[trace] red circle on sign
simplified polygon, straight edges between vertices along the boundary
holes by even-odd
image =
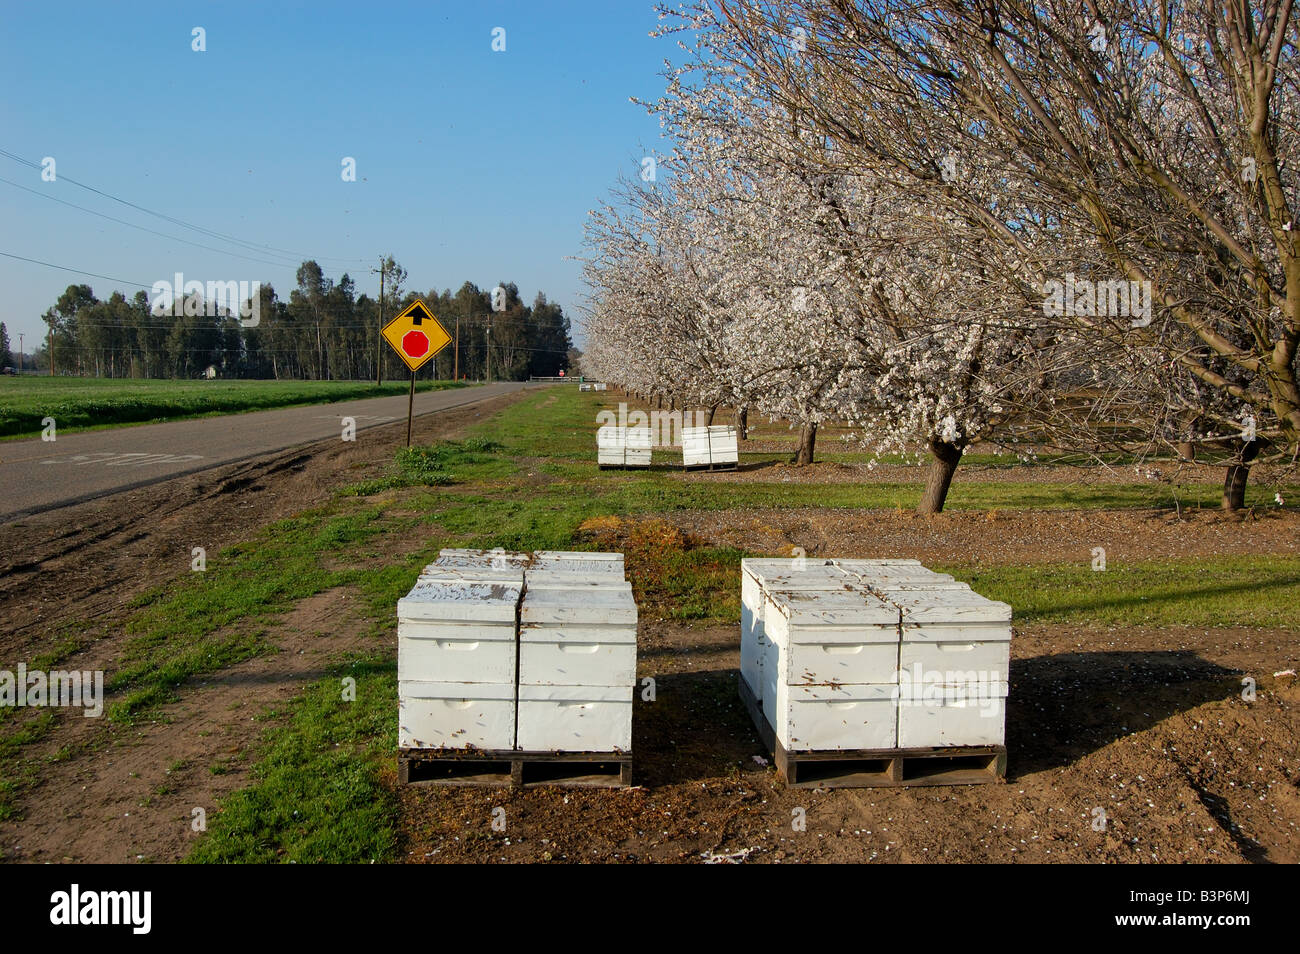
[[[419,358],[426,354],[429,349],[429,339],[423,332],[413,330],[406,333],[402,339],[402,349],[404,353],[413,358]]]

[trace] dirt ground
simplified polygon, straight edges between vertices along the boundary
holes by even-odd
[[[1108,562],[1204,556],[1283,554],[1300,553],[1300,512],[1284,510],[1262,511],[1254,515],[1234,515],[1216,511],[1106,510],[1046,511],[954,511],[922,516],[911,511],[787,510],[737,508],[724,511],[688,511],[663,515],[663,519],[712,544],[787,553],[797,545],[810,557],[911,558],[933,563],[991,564],[1091,561],[1093,547],[1103,547]]]
[[[494,790],[409,787],[402,792],[407,857],[412,862],[626,861],[783,862],[1295,862],[1300,860],[1300,764],[1295,743],[1300,727],[1300,692],[1292,679],[1272,677],[1282,661],[1294,667],[1298,650],[1294,633],[1247,630],[1102,631],[1063,627],[1032,628],[1015,634],[1007,716],[1008,776],[1004,784],[900,789],[791,789],[778,780],[737,693],[738,628],[642,623],[639,635],[639,675],[655,678],[655,701],[637,699],[634,718],[635,783],[633,790]],[[1255,702],[1240,699],[1242,674],[1259,675]],[[497,806],[506,809],[506,831],[493,831],[492,813]],[[796,809],[803,809],[804,831],[795,831]]]
[[[635,788],[628,790],[401,789],[402,852],[409,861],[960,861],[1299,862],[1300,688],[1280,671],[1297,667],[1300,644],[1295,630],[1034,626],[1016,628],[1007,716],[1008,780],[999,785],[896,789],[790,789],[777,779],[737,693],[738,626],[705,627],[643,619],[639,636],[639,671],[655,680],[654,701],[637,700],[634,725]],[[42,762],[39,779],[22,800],[23,822],[0,824],[0,858],[24,861],[168,861],[183,857],[194,837],[191,813],[247,783],[250,750],[276,706],[318,678],[328,664],[360,644],[369,623],[349,608],[354,594],[338,588],[301,602],[270,634],[282,651],[201,679],[149,724],[124,729],[67,712],[30,754]],[[380,473],[405,435],[395,424],[350,445],[332,442],[147,488],[0,528],[0,667],[45,651],[67,620],[94,621],[65,667],[111,668],[125,641],[118,623],[130,598],[188,570],[190,546],[220,547],[327,498],[334,487]],[[907,556],[934,562],[1088,560],[1093,546],[1105,546],[1111,561],[1200,554],[1296,552],[1300,514],[1270,513],[1245,521],[1212,513],[1120,512],[949,513],[929,518],[891,512],[739,510],[668,517],[701,538],[775,552],[801,545],[810,555]],[[452,436],[517,395],[417,421],[418,440]],[[1254,702],[1241,698],[1245,675],[1259,683]],[[506,808],[506,831],[491,827],[496,807]]]

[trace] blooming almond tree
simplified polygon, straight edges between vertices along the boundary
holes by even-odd
[[[719,60],[836,147],[805,151],[809,159],[831,155],[843,168],[874,171],[951,208],[1011,254],[991,256],[991,265],[1008,264],[1007,283],[1030,280],[1050,297],[1082,281],[1092,306],[1060,311],[1080,333],[1110,342],[1114,364],[1154,348],[1197,384],[1178,390],[1219,395],[1199,403],[1199,427],[1226,449],[1225,508],[1242,507],[1247,469],[1253,459],[1295,458],[1300,449],[1300,396],[1296,360],[1300,331],[1300,238],[1295,216],[1297,123],[1297,15],[1290,0],[1178,0],[1157,4],[1118,2],[968,3],[961,0],[720,0],[690,8],[687,23],[702,32]],[[943,174],[948,155],[977,168],[994,169],[1018,184],[1015,204],[996,206],[970,180]],[[1062,228],[1076,261],[1051,265],[1056,252],[1041,239]],[[1152,311],[1135,314],[1120,292],[1136,287]],[[1106,288],[1106,307],[1098,314],[1096,288]]]

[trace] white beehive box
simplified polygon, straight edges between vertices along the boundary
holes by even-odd
[[[532,752],[559,751],[584,752],[628,752],[632,745],[632,719],[634,686],[566,686],[521,684],[518,688],[519,709],[518,728],[518,746],[520,750]]]
[[[913,560],[804,560],[747,560],[742,562],[742,673],[782,746],[791,751],[848,750],[1003,745],[1010,656],[1011,607],[984,598],[950,576],[932,572]]]
[[[901,609],[900,677],[904,681],[950,685],[982,681],[999,685],[1008,681],[1012,611],[1009,605],[987,599],[970,590],[935,590],[893,591],[887,597]]]
[[[895,696],[897,688],[893,685],[868,684],[836,686],[790,686],[786,688],[787,721],[781,724],[778,737],[786,750],[838,750],[887,749],[896,747],[898,719]]]
[[[866,584],[872,588],[903,584],[935,584],[956,582],[951,575],[937,573],[917,564],[884,563],[865,565],[860,561],[837,561],[836,566],[848,576]]]
[[[741,648],[741,674],[756,700],[762,701],[764,680],[762,674],[764,660],[768,652],[768,642],[764,622],[766,606],[765,591],[805,589],[810,590],[833,590],[849,588],[853,584],[830,561],[800,558],[796,559],[742,559]]]
[[[507,749],[514,748],[515,685],[517,657],[516,619],[523,590],[522,580],[501,581],[421,579],[398,604],[399,733],[402,746]]]
[[[398,601],[398,679],[440,682],[506,683],[514,681],[517,655],[515,623],[523,587],[520,583],[419,580],[407,596]]]
[[[738,432],[736,427],[731,425],[712,425],[708,427],[711,462],[715,465],[736,465],[738,461]]]
[[[516,689],[514,684],[456,683],[411,680],[399,682],[399,745],[404,748],[435,748],[509,750],[515,748]]]
[[[651,428],[647,427],[628,427],[612,425],[606,425],[598,429],[597,436],[598,464],[602,466],[629,467],[648,467],[651,463],[652,445],[653,441]]]
[[[898,741],[899,748],[924,748],[954,746],[1003,745],[1005,736],[1005,703],[1009,685],[1002,683],[959,684],[946,686],[900,686]]]
[[[683,455],[683,463],[685,467],[708,466],[711,462],[711,458],[709,436],[707,427],[686,427],[681,430]]]
[[[548,685],[630,687],[635,683],[637,611],[630,584],[621,581],[590,584],[530,585],[521,604],[519,637],[520,643],[519,681],[521,685]]]
[[[713,425],[705,427],[691,427],[682,429],[683,466],[688,468],[706,466],[735,466],[738,462],[738,439],[736,427],[729,425]]]
[[[860,588],[833,590],[801,590],[765,592],[769,607],[764,618],[767,642],[762,668],[762,709],[782,745],[791,750],[859,749],[874,747],[874,742],[889,735],[896,727],[896,692],[899,648],[898,609]],[[836,709],[843,715],[853,709],[852,717],[836,717]]]
[[[451,567],[435,562],[424,567],[419,574],[418,582],[513,583],[522,586],[524,578],[524,571],[517,567],[492,568],[488,566],[478,567]]]
[[[1004,744],[1012,613],[1011,606],[985,598],[968,589],[935,588],[895,590],[885,595],[902,610],[900,655],[899,746],[907,748]]]

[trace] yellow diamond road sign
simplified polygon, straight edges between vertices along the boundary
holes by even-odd
[[[452,339],[423,301],[418,299],[382,328],[382,336],[398,354],[411,371],[415,371],[442,350]]]

